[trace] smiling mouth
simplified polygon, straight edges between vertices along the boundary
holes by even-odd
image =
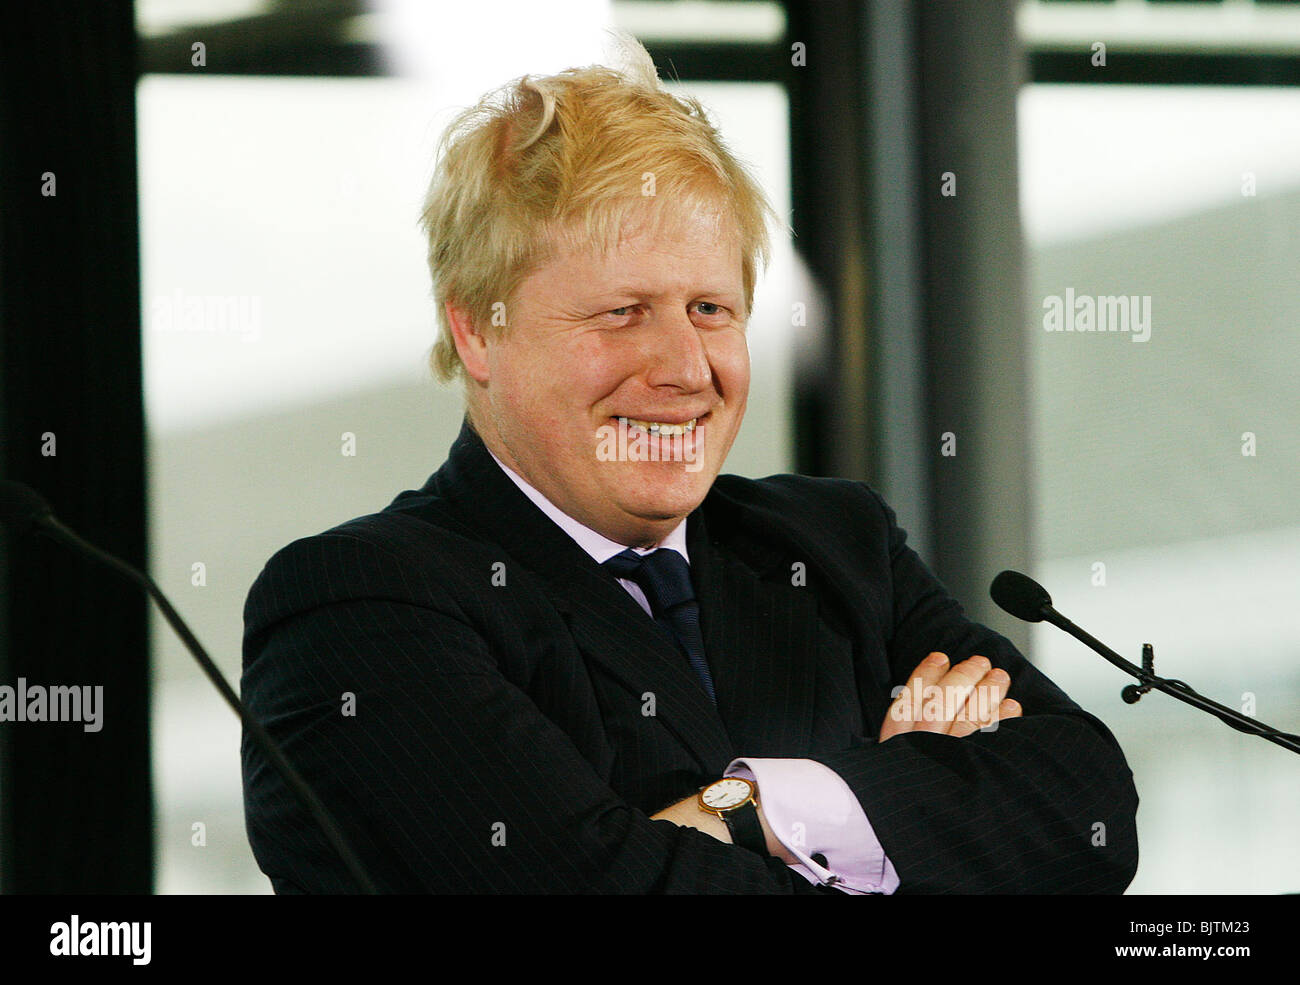
[[[707,420],[712,413],[708,413],[681,423],[651,421],[620,416],[613,418],[621,426],[630,429],[639,429],[649,433],[664,436],[676,436],[688,434],[694,431],[697,426]]]

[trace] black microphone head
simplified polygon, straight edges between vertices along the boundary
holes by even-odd
[[[19,532],[24,531],[36,521],[53,514],[52,508],[42,496],[29,486],[12,480],[0,480],[0,522]]]
[[[990,586],[991,597],[1001,608],[1020,619],[1031,622],[1041,621],[1052,604],[1050,595],[1044,588],[1024,574],[1009,570],[1004,570],[997,575]]]

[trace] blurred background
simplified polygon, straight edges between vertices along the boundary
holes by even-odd
[[[460,391],[433,383],[425,364],[436,326],[417,218],[441,128],[458,109],[511,78],[606,60],[611,27],[640,38],[674,90],[698,96],[787,219],[751,321],[751,409],[725,470],[753,477],[788,471],[866,479],[892,503],[916,548],[974,616],[1004,633],[1119,738],[1137,778],[1141,859],[1132,893],[1300,892],[1300,760],[1157,693],[1130,707],[1118,698],[1126,677],[1055,629],[1022,625],[988,601],[987,585],[1002,568],[1025,570],[1048,587],[1059,610],[1136,662],[1143,642],[1155,644],[1156,670],[1287,731],[1300,731],[1300,113],[1300,4],[1257,0],[988,0],[984,2],[613,0],[435,2],[142,0],[98,5],[68,25],[21,13],[3,41],[0,154],[3,475],[41,488],[70,527],[148,568],[233,683],[239,680],[243,598],[268,557],[288,542],[382,508],[440,466],[462,420]],[[159,616],[107,574],[51,545],[0,539],[0,681],[104,682],[105,729],[0,724],[0,887],[6,892],[269,893],[244,837],[236,719]],[[1147,321],[1113,332],[1047,331],[1044,315],[1067,297],[1130,296]],[[58,176],[58,196],[36,193],[47,170]]]

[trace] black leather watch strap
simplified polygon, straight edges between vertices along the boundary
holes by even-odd
[[[766,841],[756,807],[752,800],[738,808],[724,813],[723,818],[729,829],[734,843],[764,856],[768,856]]]

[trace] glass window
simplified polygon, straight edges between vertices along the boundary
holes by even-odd
[[[1300,94],[1292,90],[1040,85],[1025,88],[1020,103],[1022,209],[1028,241],[1028,330],[1032,332],[1033,412],[1038,577],[1067,616],[1137,664],[1143,641],[1155,644],[1155,670],[1284,731],[1300,731],[1297,713],[1300,563],[1300,389],[1300,336],[1296,333],[1300,293]],[[1293,828],[1300,802],[1293,755],[1156,692],[1131,708],[1118,695],[1128,678],[1062,632],[1040,623],[1033,641],[1043,671],[1114,729],[1136,774],[1142,858],[1133,893],[1294,892],[1300,864]]]

